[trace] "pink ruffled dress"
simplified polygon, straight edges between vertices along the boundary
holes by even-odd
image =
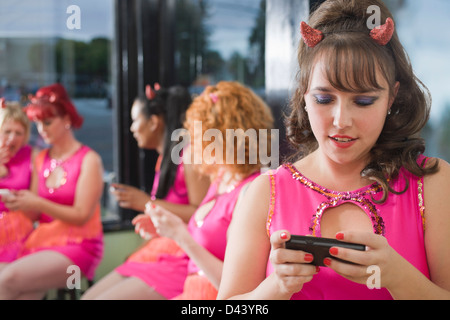
[[[425,213],[423,192],[424,188],[423,180],[402,169],[399,178],[391,182],[393,190],[403,191],[406,183],[410,184],[405,194],[397,195],[390,193],[387,201],[382,204],[375,203],[371,198],[380,199],[382,193],[380,186],[376,183],[358,190],[343,192],[337,192],[323,187],[308,179],[291,164],[287,164],[269,173],[271,185],[271,203],[268,215],[267,230],[269,235],[278,230],[288,230],[291,234],[321,236],[321,217],[325,210],[347,203],[355,204],[363,210],[372,221],[374,233],[385,236],[393,248],[427,277],[430,278],[424,243]],[[293,295],[291,299],[336,300],[342,299],[346,300],[393,299],[386,289],[370,289],[365,285],[357,284],[342,277],[329,268],[321,267],[320,272],[309,282],[304,285],[301,291]],[[267,275],[273,272],[273,267],[269,261],[267,269]]]
[[[20,211],[11,212],[5,207],[4,203],[0,201],[0,263],[9,263],[16,259],[21,247],[28,236],[33,230],[33,222]],[[0,189],[7,189],[14,190],[29,189],[31,177],[31,160],[32,148],[27,145],[19,150],[16,154],[6,165],[9,171],[8,175],[0,179]]]
[[[96,269],[101,261],[103,254],[103,232],[101,218],[100,201],[96,206],[95,211],[89,221],[82,226],[73,225],[51,217],[44,213],[41,214],[39,225],[31,234],[26,241],[20,256],[24,256],[37,252],[45,250],[50,250],[58,252],[69,258],[74,264],[78,266],[84,275],[90,280],[94,279]],[[38,192],[39,196],[59,204],[73,206],[77,183],[81,170],[82,161],[85,156],[91,149],[86,146],[82,146],[70,158],[59,164],[63,169],[65,173],[65,183],[63,180],[60,187],[53,189],[46,188],[46,178],[54,165],[54,161],[48,155],[48,149],[43,150],[37,157],[35,162],[38,173]]]

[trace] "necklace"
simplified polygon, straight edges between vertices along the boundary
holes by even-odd
[[[45,179],[45,185],[51,195],[59,188],[65,185],[67,181],[67,172],[64,167],[64,163],[80,150],[82,146],[80,146],[73,152],[72,152],[67,156],[63,157],[59,159],[51,158],[50,161],[50,166],[44,170],[43,175]]]

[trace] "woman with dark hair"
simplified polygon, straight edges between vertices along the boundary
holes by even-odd
[[[248,200],[237,213],[231,229],[219,298],[289,299],[450,299],[450,212],[445,200],[450,192],[450,165],[442,159],[424,157],[425,146],[420,134],[429,116],[430,102],[428,91],[416,77],[395,30],[394,18],[380,0],[326,0],[312,15],[308,24],[301,24],[302,38],[299,49],[299,82],[291,104],[292,111],[287,120],[288,137],[295,149],[293,161],[257,179],[248,189]],[[293,235],[323,237],[362,245],[367,250],[361,251],[344,248],[338,244],[333,245],[321,260],[311,252],[289,250],[284,246]],[[383,25],[369,30],[367,22],[371,17],[367,9],[377,5]]]
[[[68,267],[77,266],[82,275],[92,280],[103,254],[103,237],[100,206],[100,200],[103,189],[103,169],[100,156],[94,151],[81,143],[75,138],[73,130],[81,127],[83,120],[72,103],[64,87],[58,83],[39,89],[25,110],[29,118],[36,123],[39,134],[50,147],[41,151],[36,157],[32,174],[31,191],[25,190],[17,191],[3,201],[11,211],[21,210],[40,223],[28,237],[16,260],[7,265],[0,273],[0,299],[42,299],[49,289],[67,287]]]
[[[174,86],[167,89],[158,86],[154,89],[147,85],[146,96],[136,98],[132,107],[131,114],[133,121],[130,129],[134,136],[140,148],[155,150],[159,153],[151,195],[134,187],[121,184],[112,184],[112,191],[121,207],[128,208],[143,212],[147,203],[160,206],[174,213],[186,224],[206,194],[210,183],[209,178],[194,172],[194,166],[187,161],[182,161],[186,154],[181,155],[181,159],[174,157],[173,152],[180,141],[172,141],[172,133],[176,130],[182,128],[186,110],[192,101],[187,89],[180,86]],[[148,264],[156,261],[168,255],[180,255],[185,254],[173,239],[158,237],[150,219],[147,215],[140,214],[133,221],[137,231],[147,242],[130,255],[126,261],[99,281],[83,295],[82,299],[93,299],[100,295],[107,294],[114,298],[122,298],[145,297],[148,288],[145,282]],[[146,225],[146,231],[140,227]]]
[[[207,178],[194,174],[192,165],[188,165],[179,159],[172,159],[172,153],[179,141],[172,141],[172,133],[178,129],[182,128],[186,110],[191,102],[191,97],[186,88],[179,86],[174,86],[167,89],[157,86],[157,91],[147,85],[146,95],[136,98],[132,107],[131,114],[133,122],[130,128],[140,148],[157,151],[159,155],[156,166],[154,183],[150,195],[145,192],[134,187],[121,184],[113,183],[111,192],[115,196],[121,207],[143,212],[148,201],[163,206],[179,215],[187,222],[206,193],[209,184]]]

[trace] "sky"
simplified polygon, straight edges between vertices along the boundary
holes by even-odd
[[[450,1],[446,0],[405,0],[405,5],[397,12],[394,15],[397,21],[397,29],[400,38],[411,60],[412,64],[417,76],[428,88],[432,94],[433,102],[431,117],[431,121],[434,123],[438,122],[446,104],[450,105],[450,34],[448,31],[450,28]]]
[[[210,13],[210,17],[206,22],[207,27],[213,31],[210,40],[211,49],[215,49],[221,52],[223,56],[227,59],[236,51],[244,54],[248,48],[248,41],[251,31],[254,27],[256,18],[259,12],[260,0],[210,0],[212,7]]]
[[[113,7],[114,1],[110,0],[0,0],[0,37],[47,37],[62,36],[79,40],[88,40],[94,37],[103,36],[111,37],[113,33],[113,19],[108,18],[113,16]],[[70,19],[71,13],[67,13],[67,9],[72,5],[77,5],[80,9],[81,25],[81,29],[70,30],[67,26],[67,20]]]

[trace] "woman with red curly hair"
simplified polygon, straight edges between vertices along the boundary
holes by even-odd
[[[212,182],[204,199],[187,224],[177,215],[157,204],[149,202],[146,206],[146,213],[150,216],[152,223],[151,229],[147,230],[148,224],[141,225],[142,229],[151,233],[155,228],[158,236],[173,239],[183,251],[183,255],[164,255],[157,261],[147,263],[147,271],[145,279],[147,290],[138,297],[136,292],[125,291],[124,287],[115,291],[111,290],[95,297],[100,300],[109,299],[141,299],[153,300],[180,299],[216,299],[227,239],[227,230],[233,216],[233,211],[249,183],[258,176],[263,165],[259,156],[254,162],[250,160],[253,141],[249,139],[244,139],[245,163],[239,164],[235,161],[234,152],[239,146],[235,143],[235,148],[226,148],[228,141],[227,130],[255,130],[257,139],[256,145],[267,146],[271,134],[260,136],[260,131],[272,129],[273,120],[269,107],[251,90],[236,82],[221,82],[214,86],[207,87],[203,94],[194,99],[186,114],[185,131],[191,138],[191,146],[200,145],[182,154],[187,159],[202,159],[201,163],[194,161],[197,171],[209,176]],[[208,129],[220,134],[221,138],[214,142],[215,152],[210,152],[211,141],[206,138]],[[196,123],[202,123],[202,130],[196,130]],[[227,163],[226,159],[234,159]]]
[[[30,235],[24,245],[17,260],[6,266],[0,273],[0,299],[42,299],[49,289],[66,287],[68,278],[67,269],[76,265],[87,279],[93,279],[95,271],[103,255],[103,236],[100,212],[100,200],[103,189],[103,170],[100,155],[76,139],[72,130],[80,128],[83,120],[72,103],[64,87],[58,83],[40,89],[25,110],[29,118],[36,123],[39,134],[50,147],[41,151],[35,159],[32,177],[31,191],[25,190],[16,192],[4,202],[10,210],[20,210],[26,212],[40,223]]]

